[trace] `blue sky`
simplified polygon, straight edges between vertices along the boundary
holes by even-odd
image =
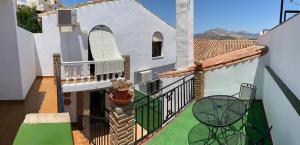
[[[279,18],[280,0],[194,0],[195,10],[195,33],[203,32],[210,29],[215,28],[224,28],[230,30],[238,31],[242,30],[254,33],[257,33],[265,29],[271,28],[278,24]],[[144,6],[170,24],[175,27],[176,23],[176,0],[139,0]],[[285,8],[292,9],[300,9],[300,6],[288,2],[290,0],[286,0]],[[79,2],[83,2],[86,0],[63,0],[61,1],[67,5],[71,5]],[[300,0],[294,0],[297,1],[300,3]]]

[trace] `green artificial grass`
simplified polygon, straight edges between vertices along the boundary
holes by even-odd
[[[199,138],[204,138],[208,136],[208,130],[206,126],[200,123],[199,122],[193,115],[192,111],[192,107],[194,103],[191,103],[181,114],[172,121],[158,133],[158,134],[148,141],[147,145],[189,145],[189,137],[191,141],[192,140],[201,137]],[[267,125],[265,117],[263,105],[261,101],[256,101],[253,106],[252,111],[256,112],[255,113],[256,119],[256,123],[254,123],[253,114],[250,112],[246,115],[248,122],[254,125],[258,128],[263,131],[267,130]],[[250,129],[249,128],[246,132],[247,136],[248,136],[255,141],[261,137],[262,136],[255,131]],[[242,122],[240,121],[236,123],[233,125],[237,128],[241,127]],[[271,141],[268,139],[265,145],[271,145]],[[201,142],[197,143],[201,144]],[[217,144],[216,142],[213,144]]]
[[[155,99],[151,97],[149,99],[150,105],[145,105],[148,101],[148,96],[136,90],[135,93],[135,100],[139,100],[140,101],[135,101],[134,106],[135,104],[136,112],[136,119],[139,124],[145,129],[149,132],[152,132],[159,128],[162,123],[162,104],[160,99]],[[148,114],[149,112],[149,116]],[[149,120],[149,124],[148,122]]]
[[[15,139],[13,145],[73,145],[73,141],[72,136],[71,127],[70,123],[45,123],[35,124],[23,123],[19,129],[19,130]]]

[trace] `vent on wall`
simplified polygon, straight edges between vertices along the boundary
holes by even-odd
[[[146,83],[152,80],[152,70],[149,70],[145,71],[139,72],[139,77],[140,83]]]
[[[64,9],[62,10],[58,10],[58,25],[60,29],[61,32],[72,32],[74,26],[75,27],[77,24],[77,11],[75,10],[68,9]]]

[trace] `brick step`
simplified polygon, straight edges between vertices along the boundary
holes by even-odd
[[[80,130],[73,130],[72,133],[73,137],[74,145],[90,145],[89,141],[83,134]]]

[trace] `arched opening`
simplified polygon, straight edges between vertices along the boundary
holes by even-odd
[[[88,39],[88,61],[96,61],[90,67],[90,73],[96,77],[98,81],[103,80],[113,79],[113,77],[118,78],[124,70],[124,61],[118,49],[117,44],[112,31],[106,26],[102,25],[98,25],[93,27],[89,34]],[[90,115],[97,117],[105,117],[105,94],[104,90],[96,90],[90,92]]]
[[[89,45],[88,56],[89,54],[89,60],[94,61],[95,61],[95,66],[91,67],[91,73],[98,77],[99,75],[103,75],[106,80],[106,76],[115,73],[122,73],[124,70],[124,61],[118,49],[117,44],[112,31],[111,30],[111,29],[106,26],[102,25],[97,25],[90,31],[88,39]]]
[[[163,36],[160,32],[156,32],[153,34],[152,41],[152,57],[158,57],[162,56],[163,40]]]

